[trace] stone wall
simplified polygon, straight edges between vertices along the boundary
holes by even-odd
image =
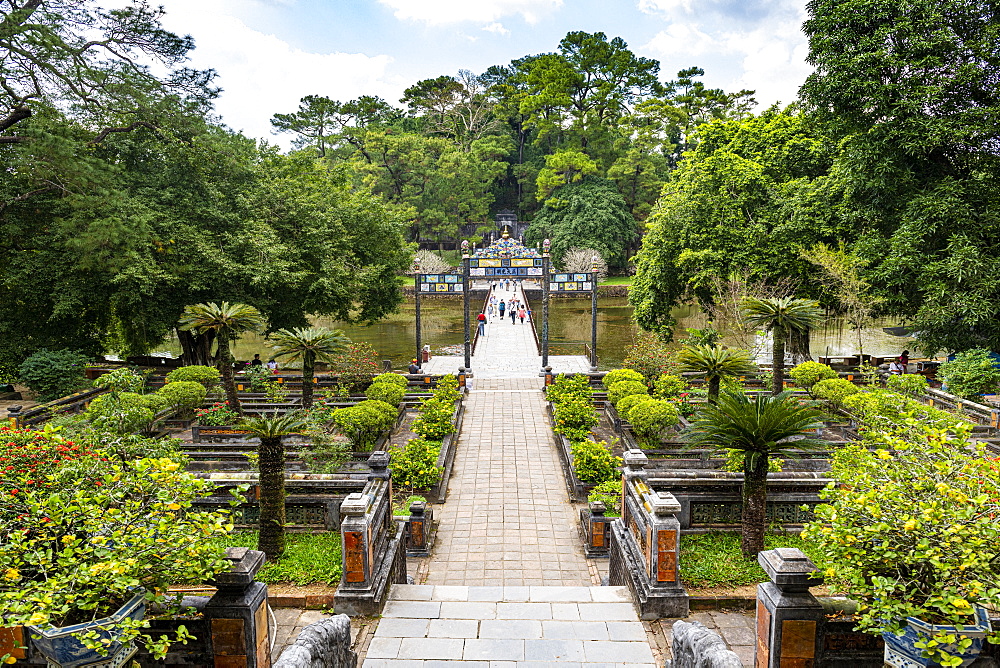
[[[672,627],[672,660],[667,662],[667,668],[743,668],[738,656],[727,648],[721,637],[697,622],[676,621]]]
[[[357,668],[357,655],[351,649],[350,619],[345,615],[337,615],[310,625],[303,630],[293,644],[283,652],[272,668]]]

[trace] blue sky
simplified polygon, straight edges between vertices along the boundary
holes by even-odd
[[[418,80],[467,69],[477,73],[521,56],[555,50],[566,32],[580,30],[622,37],[637,54],[661,61],[661,77],[668,80],[680,69],[695,65],[706,69],[705,84],[730,90],[753,88],[762,105],[791,102],[810,68],[805,62],[807,46],[801,30],[805,0],[349,0],[162,0],[168,29],[195,37],[194,66],[216,68],[224,92],[216,107],[225,123],[248,134],[286,145],[289,139],[272,136],[268,120],[273,113],[293,111],[302,95],[319,94],[346,101],[361,95],[378,95],[396,104],[404,89]]]

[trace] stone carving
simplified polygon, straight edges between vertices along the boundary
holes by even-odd
[[[350,618],[346,615],[337,615],[312,624],[303,629],[294,643],[283,652],[272,668],[357,668],[357,655],[351,649]]]
[[[672,627],[672,660],[666,663],[667,668],[743,668],[738,656],[727,648],[721,637],[697,622],[676,621]]]

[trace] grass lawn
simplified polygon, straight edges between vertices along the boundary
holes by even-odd
[[[633,282],[634,276],[609,276],[599,282],[599,285],[631,285]]]
[[[734,587],[757,584],[768,581],[766,574],[755,559],[745,560],[740,551],[740,533],[722,531],[704,534],[684,534],[681,540],[681,578],[685,585],[692,587]],[[792,547],[801,549],[809,556],[808,547],[797,534],[769,533],[765,538],[766,548]]]
[[[315,583],[338,584],[342,576],[341,543],[340,532],[308,533],[286,533],[286,549],[282,558],[276,563],[267,562],[258,573],[257,580],[268,584],[289,583],[296,585],[306,585]],[[221,548],[232,547],[247,547],[256,549],[258,537],[257,532],[236,532],[226,537],[212,541]]]

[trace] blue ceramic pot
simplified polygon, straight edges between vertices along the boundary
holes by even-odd
[[[28,626],[33,644],[48,660],[50,665],[54,664],[68,668],[74,668],[94,664],[111,668],[123,665],[134,652],[135,648],[131,643],[124,645],[116,639],[120,633],[115,625],[126,619],[139,620],[145,615],[145,592],[137,594],[113,614],[105,618],[62,628]],[[88,648],[73,635],[87,632],[94,629],[99,638],[113,640],[107,647],[108,652],[104,655]]]
[[[957,626],[931,624],[909,616],[902,636],[887,631],[882,634],[885,641],[884,661],[888,665],[898,668],[923,668],[936,665],[929,659],[921,656],[922,649],[915,647],[914,643],[935,633],[945,633],[956,634],[973,639],[972,645],[962,653],[946,646],[945,651],[963,658],[962,666],[967,666],[973,662],[982,651],[986,634],[992,630],[987,611],[979,606],[975,608],[975,624],[961,626],[961,631]]]

